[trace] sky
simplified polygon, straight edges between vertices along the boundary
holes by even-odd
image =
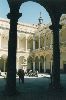
[[[43,19],[43,23],[46,24],[50,23],[51,21],[50,17],[48,13],[45,9],[45,8],[40,5],[40,4],[33,2],[30,1],[23,3],[20,8],[19,12],[22,13],[21,19],[20,17],[18,21],[21,22],[25,23],[29,24],[27,23],[32,24],[38,24],[38,21],[40,14],[41,11],[41,15]],[[0,0],[0,18],[7,18],[7,15],[10,11],[9,6],[7,2],[7,0]]]

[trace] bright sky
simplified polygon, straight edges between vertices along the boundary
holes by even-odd
[[[45,8],[38,4],[34,2],[28,1],[30,2],[26,2],[21,5],[20,9],[20,13],[22,13],[22,17],[18,20],[24,23],[34,24],[38,24],[38,19],[40,15],[40,11],[41,13],[41,15],[43,19],[43,23],[46,24],[50,22],[51,22],[51,20],[46,10],[45,9]],[[9,7],[7,1],[7,0],[0,0],[0,18],[7,18],[7,14],[11,11],[9,11]]]

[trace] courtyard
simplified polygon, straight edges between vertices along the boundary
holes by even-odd
[[[20,92],[15,96],[7,97],[9,96],[4,95],[4,91],[6,82],[6,79],[4,77],[0,77],[0,100],[66,100],[66,77],[65,79],[66,75],[65,74],[61,74],[61,83],[63,87],[64,88],[60,91],[61,90],[57,91],[54,91],[50,89],[49,88],[49,84],[51,81],[49,76],[48,78],[48,76],[44,74],[41,74],[37,77],[30,77],[26,76],[28,77],[25,76],[25,83],[23,84],[21,83],[19,84],[18,76],[16,79],[17,90]]]

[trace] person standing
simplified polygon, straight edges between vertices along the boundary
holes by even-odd
[[[19,69],[18,72],[19,80],[19,85],[21,80],[23,84],[24,82],[24,70],[23,69]]]
[[[25,73],[24,75],[24,70],[22,70],[22,83],[24,83],[24,77]]]

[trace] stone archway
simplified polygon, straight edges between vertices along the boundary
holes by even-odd
[[[20,16],[21,18],[21,13],[20,15],[19,11],[21,4],[29,0],[24,0],[26,1],[22,0],[17,1],[15,0],[8,0],[9,5],[10,9],[10,14],[8,14],[8,18],[10,19],[10,31],[9,38],[8,53],[8,64],[9,68],[8,66],[7,77],[7,93],[10,95],[16,94],[16,55],[17,39],[17,23]],[[52,22],[53,36],[53,68],[52,81],[53,79],[52,83],[53,81],[52,86],[55,88],[59,88],[60,86],[60,75],[59,71],[60,65],[60,55],[59,51],[60,53],[59,46],[59,20],[62,13],[66,13],[66,2],[65,0],[65,4],[63,0],[60,1],[60,0],[55,1],[57,0],[50,0],[52,1],[46,0],[31,0],[38,3],[44,7],[45,7],[51,17]],[[57,57],[56,55],[57,52]],[[12,83],[14,84],[11,84]]]

